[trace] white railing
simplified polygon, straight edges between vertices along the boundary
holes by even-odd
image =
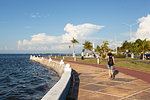
[[[63,60],[59,61],[61,62],[54,61],[50,58],[51,59],[45,59],[42,57],[40,57],[30,56],[30,60],[32,60],[44,65],[50,67],[57,72],[60,78],[60,80],[46,93],[42,99],[43,100],[65,100],[69,90],[71,82],[71,75],[72,69],[70,68],[70,64],[64,64]]]

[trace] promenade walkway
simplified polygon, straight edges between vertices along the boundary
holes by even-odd
[[[106,66],[102,66],[94,64],[85,64],[77,62],[69,61],[65,61],[65,63],[70,63],[73,70],[74,69],[77,73],[77,75],[75,75],[79,77],[78,83],[79,81],[79,86],[75,87],[78,92],[77,96],[78,100],[150,100],[150,83],[149,83],[138,78],[136,78],[142,75],[137,73],[139,72],[134,71],[132,72],[137,75],[133,76],[135,77],[125,74],[123,74],[128,72],[129,75],[132,71],[133,70],[126,70],[117,68],[118,70],[124,72],[125,73],[120,72],[116,75],[116,79],[112,80],[108,79],[108,72],[106,68]],[[147,77],[146,81],[148,79]]]

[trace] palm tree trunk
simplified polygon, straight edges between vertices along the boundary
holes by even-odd
[[[70,47],[69,49],[69,58],[70,56]]]
[[[88,56],[88,49],[86,49],[86,56]]]
[[[74,46],[74,42],[73,44],[73,58],[75,57],[75,53]]]
[[[106,55],[106,52],[104,48],[104,55]]]
[[[143,52],[143,61],[144,59],[144,50]]]

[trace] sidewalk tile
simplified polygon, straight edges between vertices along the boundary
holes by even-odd
[[[121,96],[125,96],[135,92],[136,91],[131,91],[131,90],[117,87],[112,87],[108,88],[104,90],[100,91],[101,92],[102,92],[115,95]]]
[[[92,93],[90,92],[83,90],[80,89],[78,95],[79,97],[85,95]]]
[[[102,86],[93,84],[89,84],[85,86],[82,86],[79,88],[92,91],[97,91],[107,88],[106,86]]]
[[[95,84],[99,84],[111,86],[120,85],[122,83],[118,82],[106,81],[100,81],[102,82],[98,82]]]
[[[118,100],[120,98],[113,96],[107,95],[99,93],[91,93],[93,94],[89,94],[84,96],[79,97],[78,100]]]
[[[141,92],[143,93],[139,93],[128,98],[139,100],[150,100],[150,93],[146,92]]]
[[[123,88],[135,91],[139,91],[147,88],[150,88],[150,85],[145,85],[139,84],[127,83],[128,84],[123,84],[116,87],[118,87]]]

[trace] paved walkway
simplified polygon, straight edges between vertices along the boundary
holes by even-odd
[[[78,91],[78,100],[150,100],[150,83],[144,81],[136,77],[131,76],[124,74],[120,72],[116,75],[116,79],[114,80],[112,80],[108,79],[108,70],[103,68],[107,66],[103,66],[91,64],[86,64],[75,62],[69,61],[65,61],[65,63],[70,63],[72,68],[73,69],[78,73],[79,79],[79,88],[77,89]],[[128,72],[128,70],[118,69],[120,71]],[[130,75],[130,70],[129,73]],[[136,74],[138,73],[133,73]]]

